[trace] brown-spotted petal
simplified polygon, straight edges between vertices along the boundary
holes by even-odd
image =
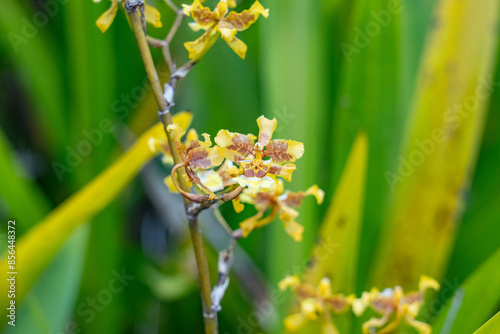
[[[246,135],[235,133],[230,132],[224,129],[219,131],[215,139],[214,139],[219,147],[220,152],[223,157],[231,161],[238,163],[242,160],[253,158],[253,151],[254,141]]]
[[[183,11],[186,16],[191,16],[196,23],[205,30],[213,26],[218,22],[221,17],[218,11],[216,10],[212,12],[209,8],[202,5],[199,0],[194,0],[193,5],[183,5]]]
[[[270,174],[281,177],[289,182],[292,180],[292,174],[296,167],[295,165],[290,163],[288,164],[283,165],[283,166],[271,163],[269,174]]]
[[[239,31],[245,30],[251,26],[258,19],[259,15],[261,15],[267,18],[269,14],[269,10],[264,8],[257,0],[250,8],[240,13],[238,13],[231,11],[223,20],[227,21],[231,26]]]
[[[274,118],[271,120],[262,115],[257,119],[257,123],[259,128],[259,131],[258,142],[262,148],[267,145],[270,141],[275,130],[277,126],[277,120]]]
[[[303,143],[291,140],[271,140],[266,146],[266,150],[263,156],[272,158],[274,163],[278,163],[293,162],[300,158],[304,153],[304,147]]]

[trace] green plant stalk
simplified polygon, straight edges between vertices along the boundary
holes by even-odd
[[[143,30],[141,19],[138,11],[136,9],[127,12],[135,35],[144,64],[160,113],[160,118],[164,126],[170,149],[174,158],[175,165],[182,162],[174,143],[166,127],[172,124],[172,117],[166,101],[163,96],[163,91],[161,87],[157,72],[150,52],[146,36]],[[201,296],[203,307],[205,327],[205,333],[209,334],[218,333],[217,318],[215,313],[211,311],[212,302],[211,297],[211,287],[209,270],[200,227],[198,222],[197,215],[189,214],[188,211],[193,202],[185,198],[184,200],[189,222],[189,228],[194,249],[198,271],[199,279],[201,290]],[[182,189],[187,192],[190,192],[189,187],[182,176],[181,171],[177,170],[177,175]]]

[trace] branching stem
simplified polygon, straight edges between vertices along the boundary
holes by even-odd
[[[177,165],[182,161],[175,147],[175,144],[167,130],[167,126],[173,123],[170,108],[173,102],[165,100],[156,69],[150,51],[144,25],[140,17],[144,18],[144,3],[140,0],[125,0],[125,7],[133,29],[144,64],[147,75],[152,88],[159,111],[159,115],[164,127],[165,131],[174,160]],[[198,214],[188,214],[189,228],[193,245],[198,271],[204,315],[205,329],[205,334],[218,334],[217,316],[216,312],[212,312],[211,287],[209,271],[198,219]],[[186,181],[182,176],[181,171],[177,170],[177,174],[179,181],[179,185],[185,192],[189,192],[189,188]],[[185,199],[186,212],[188,213],[193,202],[186,198]],[[171,79],[170,85],[175,89],[175,85],[180,78],[180,76]]]

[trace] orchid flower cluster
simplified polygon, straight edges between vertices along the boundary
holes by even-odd
[[[301,204],[304,197],[311,195],[315,197],[318,203],[323,203],[324,192],[315,185],[303,192],[295,192],[285,191],[283,179],[289,182],[296,167],[293,163],[303,155],[304,147],[302,143],[293,140],[271,139],[278,123],[275,119],[271,120],[261,115],[257,120],[259,135],[237,133],[226,130],[220,130],[215,138],[215,145],[213,145],[209,135],[204,132],[202,141],[193,128],[187,132],[178,124],[169,125],[167,129],[171,134],[182,163],[173,167],[171,175],[164,180],[172,192],[179,192],[190,199],[199,202],[219,199],[232,201],[236,212],[242,212],[245,203],[255,206],[258,211],[256,215],[243,221],[240,225],[244,237],[248,236],[253,230],[268,224],[278,215],[283,222],[286,232],[296,241],[302,241],[303,227],[294,220],[299,216],[296,210]],[[161,152],[165,163],[172,163],[173,157],[165,138],[157,137],[150,140],[150,148],[156,153]],[[182,176],[189,186],[194,188],[197,192],[187,194],[180,188],[176,179],[176,172],[181,166],[184,170]],[[270,215],[264,215],[271,208]],[[185,140],[181,140],[185,134]]]
[[[332,294],[331,284],[329,278],[323,278],[316,287],[306,283],[302,283],[298,275],[285,277],[278,285],[282,291],[290,288],[299,300],[300,312],[290,315],[284,320],[284,324],[288,331],[293,332],[299,330],[307,321],[316,320],[322,315],[323,334],[340,333],[332,321],[330,311],[334,314],[345,313],[351,308],[356,316],[361,316],[368,307],[382,316],[378,318],[372,318],[363,324],[363,333],[390,333],[398,327],[403,320],[421,334],[431,334],[431,328],[428,324],[415,320],[424,303],[424,294],[427,289],[439,290],[440,286],[438,282],[430,277],[422,275],[419,284],[419,290],[404,294],[402,287],[388,288],[380,292],[377,288],[373,288],[368,292],[363,292],[360,298],[356,298],[355,295]]]

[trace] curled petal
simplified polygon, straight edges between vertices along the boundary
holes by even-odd
[[[265,211],[261,210],[254,216],[247,219],[239,224],[241,228],[243,233],[243,237],[247,237],[250,233],[251,232],[256,229],[264,226],[267,225],[273,221],[276,215],[277,210],[273,209],[269,216],[268,216],[264,218],[260,219],[263,215]]]
[[[287,289],[288,288],[294,289],[298,287],[300,285],[301,281],[298,275],[294,275],[292,276],[288,275],[282,280],[278,283],[278,286],[281,291],[283,291]]]
[[[288,331],[293,332],[297,331],[301,328],[302,328],[306,321],[306,320],[305,316],[301,313],[297,313],[287,316],[284,320],[284,325],[287,330]]]
[[[291,140],[273,140],[266,146],[266,150],[263,155],[272,158],[273,162],[276,163],[294,162],[302,156],[304,152],[304,147],[303,143]]]
[[[156,28],[160,28],[162,27],[161,16],[160,12],[154,7],[146,4],[145,6],[145,10],[144,14],[147,22],[151,24]]]
[[[199,0],[194,0],[192,5],[183,5],[183,11],[185,15],[192,17],[197,24],[205,30],[215,25],[219,21],[220,17],[219,12],[217,11],[212,12],[209,8],[202,6]]]
[[[241,203],[239,197],[236,198],[232,200],[233,207],[236,213],[238,213],[242,212],[244,208],[244,204]]]
[[[284,205],[289,206],[296,208],[300,206],[304,197],[310,195],[314,196],[319,204],[321,204],[323,200],[324,196],[324,191],[320,190],[317,185],[314,185],[304,192],[286,192],[279,198],[280,202]]]
[[[269,14],[269,10],[264,8],[257,0],[248,10],[244,10],[243,12],[239,13],[232,11],[223,20],[227,21],[230,25],[240,31],[244,30],[251,26],[258,18],[260,14],[261,15],[267,18]]]
[[[275,117],[271,120],[262,115],[257,119],[257,123],[259,128],[259,131],[258,142],[262,148],[267,145],[270,141],[275,130],[277,126],[277,121]],[[275,161],[275,162],[280,163],[279,161]]]
[[[423,291],[422,292],[429,288],[433,289],[437,292],[440,288],[440,284],[434,279],[428,276],[424,275],[423,274],[420,278],[419,287],[419,291]]]
[[[269,170],[269,174],[270,174],[281,177],[289,182],[292,180],[292,174],[296,167],[294,164],[289,163],[282,166],[275,164],[272,163],[270,168]]]
[[[183,135],[187,132],[176,123],[167,126],[167,130],[171,133],[172,140],[174,141],[176,148],[178,152],[181,157],[184,155],[183,152],[183,144],[181,143],[181,139]]]
[[[99,17],[96,22],[97,27],[101,30],[102,33],[106,32],[114,20],[115,19],[118,8],[117,2],[113,1],[110,8]]]
[[[219,147],[219,151],[223,157],[231,161],[238,163],[242,160],[249,159],[247,158],[253,159],[253,150],[254,142],[251,138],[246,135],[241,134],[237,133],[233,133],[226,130],[220,130],[214,140]]]
[[[208,29],[203,35],[196,40],[192,42],[187,42],[183,44],[189,53],[189,59],[193,59],[201,55],[205,52],[211,47],[213,43],[212,43],[215,39],[217,34],[217,30],[212,27]]]

